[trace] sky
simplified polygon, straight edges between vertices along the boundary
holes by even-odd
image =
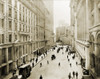
[[[70,0],[54,0],[54,28],[58,27],[61,22],[64,22],[68,24],[69,26],[70,22]]]

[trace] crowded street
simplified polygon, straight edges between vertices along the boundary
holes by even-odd
[[[67,46],[63,46],[63,47],[64,48],[60,49],[60,50],[57,54],[57,49],[60,47],[62,47],[62,46],[57,46],[58,47],[54,47],[56,48],[52,50],[52,49],[49,50],[47,56],[45,56],[45,58],[38,63],[32,70],[30,77],[27,79],[34,79],[32,78],[37,79],[41,79],[40,76],[42,76],[42,79],[70,79],[74,78],[72,79],[81,79],[82,77],[82,70],[79,59],[77,54],[75,54],[75,58],[74,59],[72,58],[74,54],[69,54],[68,56],[69,50],[66,52],[66,50]],[[52,55],[55,55],[55,59],[53,61],[51,58]],[[78,73],[78,76],[76,76],[76,73]],[[40,63],[42,63],[42,67],[41,65]],[[75,72],[74,74],[73,76],[73,72]],[[70,74],[70,78],[69,78],[69,74]]]
[[[0,79],[100,79],[100,0],[0,0]]]

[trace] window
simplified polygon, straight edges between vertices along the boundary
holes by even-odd
[[[18,13],[20,13],[19,18],[20,22],[21,20],[21,12]]]
[[[6,63],[6,48],[3,48],[2,51],[2,63]]]
[[[24,32],[26,32],[26,25],[24,25]]]
[[[15,9],[15,17],[13,18],[17,19],[17,11]]]
[[[4,7],[4,6],[1,2],[0,4],[0,13],[3,13]]]
[[[26,42],[27,40],[27,36],[25,36],[26,41],[25,39]]]
[[[4,28],[4,19],[0,19],[0,27]]]
[[[12,21],[9,21],[9,30],[12,30]]]
[[[23,50],[23,54],[25,54],[24,49],[24,45],[22,46],[23,48],[22,52]]]
[[[13,63],[10,63],[9,66],[9,72],[12,72],[13,68]]]
[[[9,34],[9,42],[12,42],[12,36],[13,35]]]
[[[8,60],[12,60],[12,47],[9,47],[8,50]]]
[[[0,44],[3,43],[4,43],[4,34],[0,34]]]
[[[23,30],[25,33],[25,25],[23,25]]]
[[[4,43],[4,34],[2,34],[2,43]]]
[[[11,17],[12,15],[12,9],[13,8],[9,7],[9,12],[8,16]]]
[[[19,29],[21,32],[21,25],[20,23],[19,26],[20,29]]]
[[[15,22],[15,31],[17,31],[17,22]]]
[[[15,6],[17,9],[17,0],[15,0]]]
[[[23,42],[24,36],[21,36],[21,42]]]
[[[23,56],[22,55],[22,46],[19,46],[19,57]]]
[[[2,77],[4,75],[6,75],[6,70],[5,72],[6,66],[4,66],[0,69]]]
[[[17,35],[15,35],[15,42],[17,39]]]
[[[19,9],[21,12],[21,4],[19,4]]]
[[[92,14],[91,19],[92,27],[94,24],[94,15]]]
[[[15,49],[16,58],[20,57],[18,56],[18,52],[19,48],[17,46]]]
[[[24,17],[25,17],[24,13],[24,9],[25,9],[23,6],[23,20],[24,22]]]

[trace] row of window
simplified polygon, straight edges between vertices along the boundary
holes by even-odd
[[[7,61],[12,60],[12,47],[9,47],[8,50],[8,60],[7,58],[6,54],[7,56],[6,48],[1,49],[1,52],[0,52],[2,55],[0,59],[2,59],[0,61],[2,62],[0,64],[8,62],[6,61],[9,60]]]
[[[0,44],[6,43],[4,42],[5,38],[4,40],[4,34],[0,34]],[[10,34],[12,33],[8,34],[8,42],[12,42],[12,34]],[[15,35],[15,42],[17,39],[17,35]]]
[[[35,21],[35,16],[33,12],[28,9],[23,5],[20,3],[19,6],[19,20],[25,22],[29,25],[34,25]]]
[[[44,27],[45,25],[45,20],[38,15],[36,19],[37,25]]]
[[[22,4],[19,4],[20,7],[21,8],[21,10],[19,11],[19,20],[25,24],[21,24],[19,25],[20,31],[25,31],[26,33],[27,31],[29,32],[31,27],[30,26],[34,27],[35,26],[35,15],[24,6]],[[13,8],[11,6],[8,5],[8,16],[12,18],[12,10]],[[17,17],[18,14],[17,12],[18,12],[17,10],[14,9],[14,19],[16,19],[17,21],[18,17]],[[9,30],[12,30],[12,21],[9,21]],[[25,27],[28,26],[29,28],[28,30],[22,27]],[[15,24],[16,26],[15,26],[15,30],[17,28],[17,24]],[[22,10],[22,9],[24,9]],[[27,30],[27,31],[26,30]]]
[[[20,7],[18,8],[22,9],[20,11],[20,15],[22,16],[18,16],[22,18],[23,15],[25,17],[22,19],[27,20],[27,23],[25,24],[24,24],[20,22],[19,24],[17,20],[13,20],[9,18],[8,19],[7,23],[8,21],[8,30],[13,31],[11,30],[17,31],[18,27],[18,23],[19,25],[19,31],[26,32],[30,32],[31,30],[31,33],[34,33],[32,37],[32,39],[37,36],[37,38],[39,38],[44,39],[43,35],[44,37],[44,33],[43,29],[40,33],[39,31],[38,29],[35,35],[35,28],[32,28],[35,26],[36,22],[36,16],[33,14],[35,13],[33,13],[23,5],[20,3],[19,4]],[[13,8],[9,5],[8,6],[8,11],[9,17],[13,18],[12,17],[12,15],[13,11],[12,13]],[[1,28],[4,28],[4,19],[0,19],[0,24]],[[12,34],[9,34],[8,37],[8,42],[12,42]],[[25,39],[24,40],[24,41],[28,41],[29,39],[29,37],[25,36],[21,37],[22,39],[21,40]],[[4,38],[4,35],[3,35],[0,40],[0,43],[4,43],[4,40],[3,42]],[[17,13],[18,11],[14,9],[14,14],[16,15],[14,15],[17,19]],[[43,19],[39,19],[37,20],[41,22],[38,23],[42,22],[43,24],[42,25],[43,27],[44,21]],[[9,0],[8,2],[9,4],[12,3],[12,0]],[[17,40],[17,35],[15,35],[14,40]],[[27,25],[28,22],[29,22],[31,24]],[[39,32],[39,34],[37,33]],[[27,17],[28,16],[30,17]]]
[[[13,6],[13,4],[16,9],[17,7],[17,2],[19,1],[15,0],[8,0],[8,5]]]
[[[19,31],[26,32],[30,32],[31,31],[32,32],[31,28],[32,30],[32,26],[28,26],[24,24],[21,24],[20,22],[19,27]]]
[[[30,36],[26,35],[21,35],[20,37],[20,41],[23,42],[29,41],[30,40]]]
[[[30,32],[34,31],[30,29],[32,29],[32,26],[28,26],[24,24],[20,23],[19,26],[19,31],[28,32],[32,31]],[[12,30],[13,27],[12,26],[12,21],[14,21],[9,19],[8,21],[9,29],[10,30]],[[17,29],[18,25],[17,21],[15,21],[13,22],[15,27],[13,30],[16,31],[17,31],[18,27]],[[3,29],[4,26],[4,20],[2,19],[0,19],[0,22]]]
[[[4,29],[4,19],[1,19],[0,17],[0,29]]]
[[[20,38],[21,43],[22,42],[26,42],[30,40],[30,36],[28,35],[21,35]],[[8,42],[12,42],[17,40],[18,38],[17,34],[14,34],[13,38],[15,39],[13,41],[12,38],[12,33],[9,33],[8,36]],[[4,34],[0,34],[0,44],[4,43]],[[31,37],[34,42],[35,38],[36,37],[32,37],[35,35],[31,36]],[[45,37],[41,36],[38,38],[45,39],[43,38]]]

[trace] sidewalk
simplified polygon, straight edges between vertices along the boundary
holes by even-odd
[[[45,54],[46,56],[41,55],[43,56],[43,59],[42,59],[40,55],[38,58],[37,64],[34,59],[34,67],[33,68],[41,61],[44,59],[46,58],[44,57],[48,56]],[[10,72],[9,74],[1,78],[0,79],[10,79],[12,77],[12,73]],[[16,75],[20,74],[19,73],[18,70],[17,68]],[[48,54],[48,53],[47,52],[47,54]]]

